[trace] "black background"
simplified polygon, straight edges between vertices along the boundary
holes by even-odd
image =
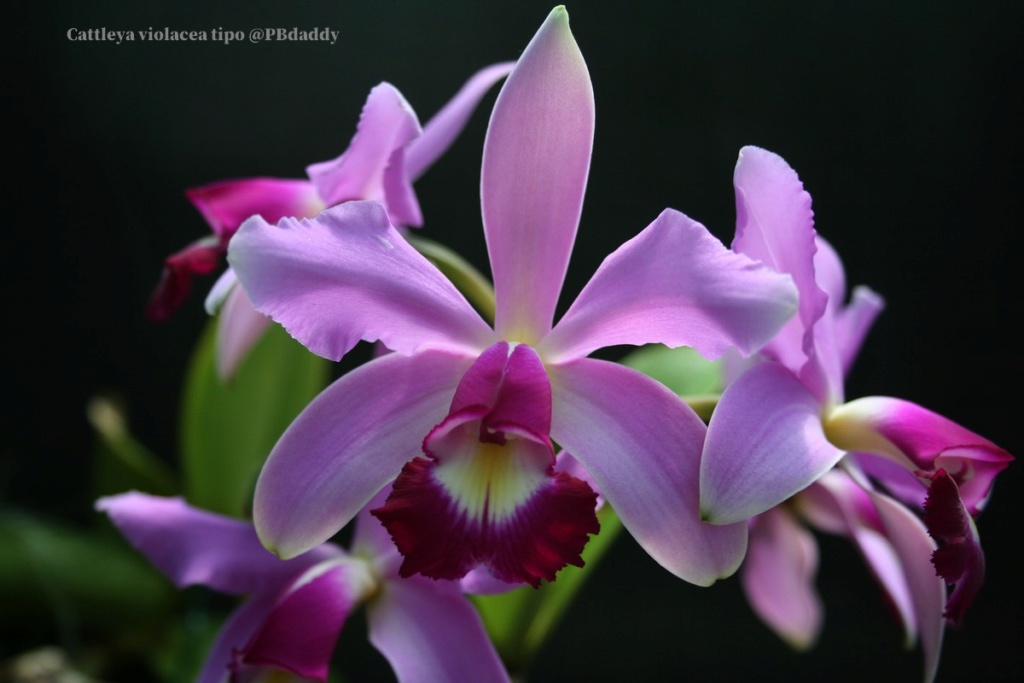
[[[425,121],[476,68],[518,56],[552,6],[546,3],[420,2],[113,2],[16,4],[9,12],[6,106],[15,123],[8,133],[4,290],[5,428],[0,454],[0,500],[82,524],[92,520],[86,480],[92,441],[83,406],[98,391],[114,391],[128,402],[136,435],[163,455],[174,454],[178,391],[193,342],[205,320],[199,291],[172,322],[154,326],[141,313],[165,255],[206,234],[206,225],[181,194],[184,188],[234,176],[302,177],[306,164],[332,158],[347,146],[367,91],[383,79],[395,84]],[[868,284],[888,300],[848,382],[848,396],[891,395],[918,402],[1020,453],[1021,378],[1019,244],[1022,168],[1024,2],[649,2],[569,2],[572,29],[591,70],[597,102],[597,130],[589,190],[562,306],[571,300],[603,257],[669,206],[683,210],[728,243],[735,220],[731,175],[739,147],[752,143],[779,153],[793,165],[813,197],[817,229],[840,251],[851,284]],[[819,584],[827,607],[825,633],[815,651],[795,656],[750,614],[734,579],[700,590],[674,579],[623,536],[539,659],[529,680],[823,680],[918,680],[921,654],[901,650],[900,633],[856,553],[843,540],[823,539]],[[1021,467],[1015,463],[1001,477],[980,526],[988,558],[988,582],[961,631],[948,631],[939,681],[1016,680],[1022,668],[1019,542]],[[428,236],[452,246],[486,269],[478,190],[480,155],[491,95],[451,151],[417,185]],[[337,43],[71,42],[68,29],[235,30],[326,27],[341,32]]]

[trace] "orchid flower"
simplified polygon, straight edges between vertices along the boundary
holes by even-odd
[[[883,303],[878,295],[863,287],[855,289],[850,305],[844,305],[845,275],[837,254],[814,230],[809,198],[793,170],[778,156],[756,147],[743,148],[735,173],[738,221],[733,248],[793,276],[801,295],[798,313],[761,352],[762,359],[729,383],[709,423],[701,467],[701,515],[712,524],[728,524],[766,514],[752,525],[754,530],[780,524],[776,507],[816,482],[834,479],[832,468],[840,463],[869,503],[846,515],[845,532],[856,537],[876,574],[890,575],[858,536],[872,525],[862,511],[873,505],[885,526],[873,527],[900,557],[900,570],[909,582],[923,582],[920,559],[905,556],[910,546],[930,557],[939,576],[956,587],[947,601],[943,590],[913,595],[914,620],[925,635],[926,675],[934,675],[941,635],[941,615],[958,622],[982,583],[984,562],[973,519],[989,496],[994,478],[1013,457],[983,438],[920,406],[894,398],[873,397],[844,402],[844,377]],[[916,527],[902,519],[908,505],[922,509],[924,525]],[[872,480],[896,498],[874,491]],[[787,543],[806,545],[789,533]],[[800,509],[803,494],[792,505]],[[942,585],[933,575],[929,583]]]
[[[402,683],[464,680],[465,671],[472,671],[474,681],[508,681],[508,676],[485,632],[477,614],[456,583],[430,581],[419,577],[400,579],[396,573],[400,558],[380,524],[366,513],[359,515],[350,552],[327,542],[298,557],[284,562],[263,549],[250,523],[189,507],[181,498],[165,498],[132,492],[100,499],[95,506],[106,513],[131,544],[179,587],[202,585],[223,593],[250,596],[225,622],[198,677],[197,683],[243,680],[268,668],[287,671],[306,680],[326,681],[335,642],[348,616],[360,605],[366,604],[370,642],[385,656]]]
[[[328,206],[351,200],[369,199],[381,201],[395,225],[418,227],[424,222],[412,185],[451,145],[486,92],[512,69],[512,63],[499,63],[483,69],[471,77],[457,94],[422,129],[413,109],[395,87],[385,81],[372,89],[362,110],[358,128],[347,150],[334,160],[313,164],[306,168],[309,180],[262,177],[218,182],[185,191],[188,198],[206,220],[214,234],[166,258],[161,278],[146,307],[147,317],[164,321],[185,301],[193,276],[211,273],[219,267],[230,240],[244,220],[256,214],[273,223],[284,217],[312,217]],[[212,314],[220,310],[218,325],[217,369],[222,379],[228,378],[271,321],[254,310],[230,269],[218,281],[207,299],[207,310]]]
[[[733,346],[750,353],[771,337],[795,309],[795,292],[790,279],[727,249],[702,226],[676,211],[666,210],[647,228],[608,257],[556,326],[552,322],[579,220],[593,142],[594,102],[589,73],[569,28],[564,7],[551,12],[507,78],[495,104],[485,141],[481,187],[483,222],[495,284],[496,318],[492,329],[445,277],[405,241],[376,201],[349,202],[327,210],[312,220],[283,219],[275,227],[259,216],[246,221],[230,244],[228,259],[255,305],[317,354],[338,360],[360,340],[379,341],[392,351],[344,375],[313,401],[285,432],[266,461],[255,490],[254,521],[263,543],[282,557],[292,557],[328,539],[391,480],[395,486],[385,505],[375,510],[404,556],[400,574],[455,579],[482,565],[501,581],[538,585],[569,563],[581,566],[580,551],[598,526],[594,513],[596,494],[586,481],[554,467],[556,443],[581,462],[638,543],[670,572],[703,586],[736,570],[744,550],[745,526],[714,527],[699,520],[697,477],[705,424],[663,385],[622,365],[585,357],[599,347],[652,342],[692,346],[711,357]]]

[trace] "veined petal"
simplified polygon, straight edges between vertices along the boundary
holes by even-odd
[[[99,499],[96,503],[96,509],[107,513],[114,524],[132,545],[180,588],[191,585],[203,585],[218,591],[231,594],[250,594],[281,586],[310,565],[341,553],[335,546],[323,546],[301,557],[285,562],[268,552],[260,543],[251,524],[191,507],[179,498],[165,498],[137,492],[131,492]]]
[[[232,288],[221,308],[217,324],[216,369],[220,379],[225,382],[233,375],[238,366],[271,323],[271,319],[254,308],[243,288],[238,286]]]
[[[496,295],[496,328],[501,338],[534,344],[549,331],[578,226],[592,150],[594,125],[594,99],[588,70],[569,29],[566,9],[560,6],[555,8],[535,35],[504,84],[491,115],[484,148],[481,185],[483,219]]]
[[[747,524],[718,527],[701,523],[698,507],[698,479],[700,452],[705,431],[703,423],[683,401],[664,386],[638,372],[618,364],[592,359],[583,359],[549,368],[553,391],[552,438],[583,464],[598,484],[602,494],[640,545],[657,561],[675,575],[697,585],[707,585],[736,571],[746,550]]]
[[[258,215],[271,224],[285,217],[311,217],[320,212],[325,206],[312,183],[306,180],[257,177],[246,179],[221,181],[186,190],[186,197],[200,212],[222,243],[226,243],[244,221],[254,215]]]
[[[240,664],[270,666],[286,670],[301,676],[322,681],[327,680],[329,662],[344,622],[357,604],[371,595],[378,587],[365,562],[354,558],[342,557],[315,565],[296,578],[279,597],[261,627],[240,653]]]
[[[665,210],[648,228],[607,257],[571,307],[541,344],[540,351],[549,362],[556,363],[585,356],[598,348],[621,344],[662,343],[670,347],[691,346],[707,358],[716,358],[732,345],[748,355],[765,344],[797,309],[797,293],[789,276],[781,275],[746,256],[730,251],[701,225],[675,210]]]
[[[477,105],[491,87],[509,73],[515,65],[515,62],[504,62],[489,66],[475,73],[463,86],[449,102],[424,125],[422,135],[411,141],[406,147],[404,154],[405,168],[409,177],[414,180],[425,172],[450,146],[462,130]]]
[[[827,415],[826,428],[830,439],[836,444],[850,450],[872,453],[890,458],[912,471],[934,472],[940,468],[945,469],[955,480],[964,503],[972,515],[978,514],[988,498],[995,478],[1013,459],[1010,454],[986,439],[935,413],[908,401],[885,397],[866,397],[838,406]]]
[[[419,122],[414,111],[399,91],[391,84],[383,82],[372,89],[362,110],[357,130],[347,150],[335,160],[309,165],[306,170],[313,184],[328,207],[345,201],[369,199],[383,201],[393,222],[402,225],[422,225],[422,217],[406,171],[400,164],[404,146],[422,133]],[[397,178],[385,179],[396,171],[400,172]]]
[[[266,461],[255,490],[254,520],[262,542],[283,557],[292,557],[324,541],[349,522],[370,499],[400,472],[402,465],[420,453],[423,436],[442,419],[460,378],[472,362],[472,358],[441,352],[426,352],[409,357],[391,353],[373,360],[344,375],[313,400],[284,433]]]
[[[369,640],[389,661],[400,683],[456,683],[469,679],[483,683],[509,681],[508,676],[473,607],[459,592],[457,583],[441,582],[416,577],[388,582],[368,610]]]
[[[790,372],[777,363],[766,362],[751,368],[726,389],[710,420],[700,470],[700,501],[702,517],[713,524],[726,524],[750,518],[784,501],[816,480],[840,460],[844,452],[828,442],[822,426],[820,404]]]
[[[282,219],[276,227],[256,216],[245,223],[230,243],[229,261],[256,308],[276,320],[313,352],[337,361],[360,340],[380,341],[391,349],[407,355],[433,347],[475,354],[495,340],[494,333],[465,299],[441,273],[407,243],[389,222],[383,207],[375,202],[353,202],[329,208],[312,220]]]
[[[915,610],[925,663],[924,683],[931,683],[935,678],[941,652],[944,629],[943,611],[946,603],[945,586],[936,575],[930,559],[936,547],[922,522],[902,505],[882,494],[870,493],[875,507],[885,526],[886,534],[891,541],[906,575]]]
[[[773,508],[751,520],[749,546],[741,571],[741,582],[748,601],[759,617],[783,639],[797,650],[806,650],[815,643],[820,632],[823,619],[823,608],[814,584],[818,566],[818,549],[813,536],[781,508]]]

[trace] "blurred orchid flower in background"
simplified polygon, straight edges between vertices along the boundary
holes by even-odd
[[[327,542],[294,559],[281,561],[259,543],[252,524],[190,507],[183,500],[132,492],[101,499],[96,503],[132,545],[179,587],[201,585],[222,593],[249,596],[225,622],[197,679],[197,683],[243,680],[268,668],[287,671],[305,679],[325,681],[337,638],[350,614],[359,606],[366,604],[370,642],[384,655],[402,683],[463,680],[468,670],[477,681],[508,681],[508,677],[474,609],[455,582],[440,582],[417,577],[401,580],[396,572],[401,559],[379,522],[366,514],[359,514],[350,552]]]
[[[511,70],[513,63],[499,63],[483,69],[472,76],[460,90],[422,129],[415,112],[397,89],[385,81],[372,89],[362,110],[357,130],[347,150],[334,160],[313,164],[307,168],[308,180],[265,177],[222,181],[185,191],[188,198],[204,217],[214,233],[167,257],[160,280],[146,307],[147,318],[165,321],[180,307],[190,290],[193,276],[212,273],[220,266],[228,244],[240,225],[249,217],[257,214],[272,223],[286,217],[313,217],[326,207],[352,200],[380,200],[397,226],[420,227],[424,221],[412,185],[452,144],[487,91]],[[207,309],[211,314],[220,311],[216,365],[222,379],[228,378],[271,321],[253,309],[242,289],[235,286],[235,276],[229,268],[219,279],[207,299]]]
[[[557,325],[551,326],[580,216],[593,143],[594,102],[589,73],[569,28],[564,7],[550,14],[510,74],[495,103],[485,143],[481,187],[484,226],[495,284],[496,320],[492,330],[442,274],[406,243],[378,202],[346,202],[310,220],[283,219],[275,226],[259,216],[246,221],[230,244],[228,259],[257,309],[275,319],[314,353],[338,360],[360,340],[379,341],[394,352],[351,371],[317,397],[284,434],[265,464],[255,492],[254,520],[262,541],[283,557],[292,557],[323,542],[351,519],[375,493],[397,477],[387,504],[375,510],[405,557],[401,573],[457,579],[476,565],[486,566],[498,579],[536,585],[569,563],[580,564],[579,553],[596,526],[594,493],[584,481],[553,469],[555,442],[583,464],[633,537],[663,566],[688,581],[705,586],[736,570],[745,548],[745,524],[718,528],[699,521],[697,477],[705,426],[692,410],[664,386],[620,364],[586,358],[594,349],[621,344],[691,345],[710,358],[734,346],[750,354],[773,336],[797,307],[791,279],[727,249],[698,223],[671,209],[608,257]]]

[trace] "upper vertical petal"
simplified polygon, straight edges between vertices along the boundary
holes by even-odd
[[[778,155],[756,147],[749,146],[742,148],[734,173],[737,213],[736,233],[732,246],[734,250],[760,260],[776,270],[792,276],[800,294],[799,320],[806,331],[824,314],[828,297],[816,282],[814,266],[815,234],[810,196],[804,189],[795,171]]]
[[[496,295],[496,328],[501,338],[534,343],[550,328],[578,226],[592,150],[594,126],[594,99],[589,73],[569,27],[565,7],[555,7],[528,46],[500,91],[490,120],[484,150],[481,185],[483,219]]]
[[[839,401],[842,395],[842,373],[831,326],[822,329],[829,297],[819,281],[815,270],[817,245],[810,199],[795,171],[779,155],[748,145],[741,150],[734,174],[737,212],[737,226],[733,249],[764,262],[776,270],[791,275],[798,289],[800,299],[798,315],[789,322],[777,339],[767,345],[765,351],[801,377],[812,393],[822,401]]]

